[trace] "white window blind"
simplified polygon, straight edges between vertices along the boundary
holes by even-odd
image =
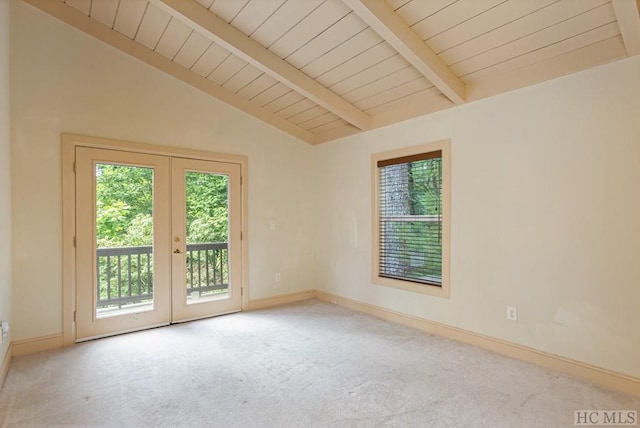
[[[426,153],[398,158],[378,161],[377,165],[379,174],[378,192],[379,234],[379,276],[438,286],[442,286],[442,154],[440,150]]]

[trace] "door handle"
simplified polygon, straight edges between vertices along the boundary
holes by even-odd
[[[181,250],[179,249],[175,249],[173,253],[176,254],[180,254],[181,252]]]

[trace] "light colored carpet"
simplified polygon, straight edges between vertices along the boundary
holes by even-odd
[[[573,426],[573,411],[579,409],[639,409],[640,399],[601,389],[590,384],[476,348],[314,300],[286,306],[226,316],[90,342],[65,349],[14,358],[0,397],[0,419],[3,427],[58,426],[163,427],[552,427]]]

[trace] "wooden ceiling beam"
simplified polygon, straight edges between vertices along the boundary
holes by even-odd
[[[456,104],[461,104],[465,102],[465,96],[466,88],[465,84],[406,23],[391,7],[385,0],[342,0],[349,7],[388,43],[440,90],[443,94]]]
[[[121,51],[194,87],[236,108],[310,144],[314,142],[314,135],[302,128],[267,110],[256,105],[221,86],[205,78],[162,55],[127,37],[96,20],[91,18],[58,0],[23,0],[27,3],[56,18],[116,48]]]
[[[631,56],[640,54],[640,0],[613,0],[614,11],[617,19],[626,51],[628,56]]]
[[[162,8],[173,16],[205,35],[231,52],[281,82],[360,129],[364,130],[369,129],[371,120],[370,116],[322,85],[267,49],[208,10],[194,0],[150,0],[153,4]]]

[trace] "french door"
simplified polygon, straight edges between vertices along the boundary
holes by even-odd
[[[76,146],[76,340],[79,341],[183,321],[238,311],[241,307],[241,255],[240,164],[235,164]]]

